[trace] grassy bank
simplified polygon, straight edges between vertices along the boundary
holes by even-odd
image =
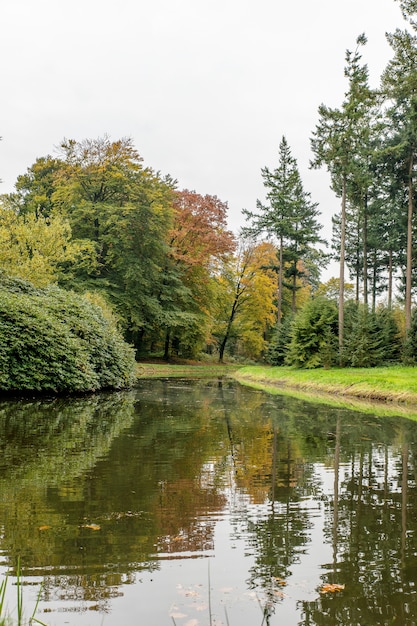
[[[157,363],[141,362],[137,364],[136,373],[139,378],[157,378],[166,377],[170,378],[174,377],[201,378],[205,378],[230,375],[239,369],[239,366],[212,364],[188,363]]]
[[[417,406],[417,368],[407,367],[359,368],[341,368],[309,370],[297,370],[283,367],[250,366],[239,369],[233,376],[240,381],[301,390],[305,392],[316,392],[363,399],[380,401],[412,404]]]
[[[228,376],[246,385],[272,393],[277,393],[292,396],[312,402],[318,402],[337,408],[346,408],[374,414],[389,416],[402,416],[417,420],[417,368],[403,367],[366,368],[362,369],[343,368],[308,370],[296,370],[291,368],[262,366],[248,366],[176,363],[137,363],[137,374],[139,378],[181,377],[186,378],[206,378],[222,376]]]

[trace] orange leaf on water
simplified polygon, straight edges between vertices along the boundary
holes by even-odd
[[[332,584],[328,583],[323,585],[320,590],[320,593],[332,593],[339,592],[343,590],[344,590],[345,586],[344,584]]]
[[[40,531],[42,531],[50,529],[52,527],[49,525],[42,525],[37,529]]]

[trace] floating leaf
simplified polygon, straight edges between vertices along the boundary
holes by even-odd
[[[332,584],[328,583],[323,585],[320,590],[320,593],[332,593],[339,592],[343,590],[344,590],[345,586],[344,584]]]
[[[48,530],[52,527],[49,525],[41,525],[38,529],[39,531],[43,531]]]

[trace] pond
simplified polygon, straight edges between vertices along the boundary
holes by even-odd
[[[205,380],[144,380],[132,391],[72,399],[0,401],[0,575],[8,574],[6,601],[11,617],[16,617],[16,591],[23,588],[24,611],[29,617],[39,596],[36,618],[49,626],[131,626],[210,626],[415,625],[417,621],[417,493],[416,488],[417,424],[403,418],[382,418],[250,389],[227,379]],[[15,585],[19,562],[22,586]]]

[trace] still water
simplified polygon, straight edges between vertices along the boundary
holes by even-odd
[[[16,566],[21,563],[25,612],[30,616],[41,588],[36,617],[49,626],[173,626],[204,626],[417,625],[417,494],[416,489],[417,423],[401,418],[383,418],[256,391],[227,380],[170,380],[143,380],[134,391],[76,399],[0,401],[0,576],[8,574],[7,603],[10,613],[15,616]]]

